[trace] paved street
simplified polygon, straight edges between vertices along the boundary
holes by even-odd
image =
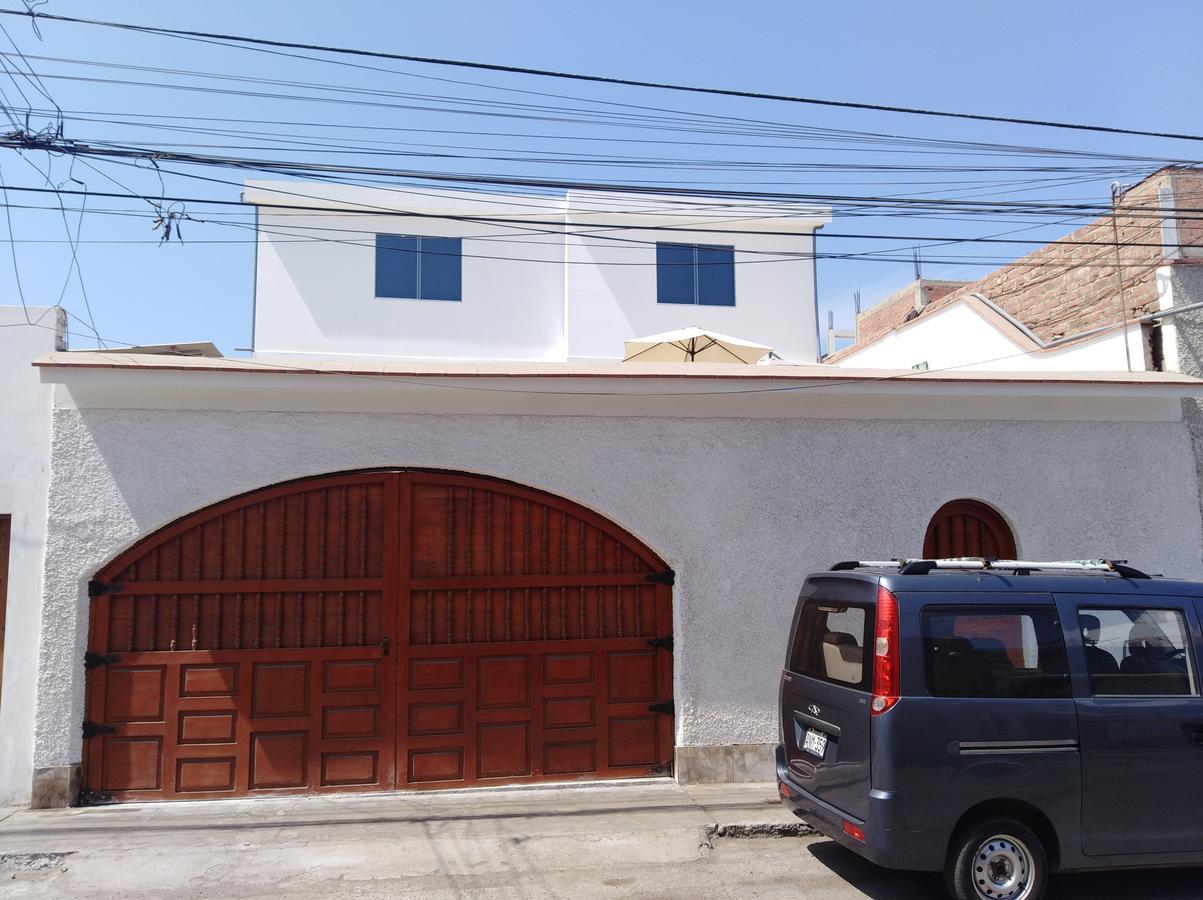
[[[633,785],[401,795],[376,795],[137,805],[72,810],[0,812],[0,895],[7,897],[328,897],[786,897],[912,900],[942,896],[938,876],[881,871],[822,838],[809,835],[776,803],[772,785],[716,785],[685,788],[663,782]],[[1057,881],[1055,897],[1194,898],[1203,872],[1185,871],[1064,877]],[[726,837],[714,835],[714,825],[734,833],[783,832],[788,836]]]

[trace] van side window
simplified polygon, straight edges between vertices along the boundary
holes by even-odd
[[[800,613],[789,660],[789,670],[801,674],[867,689],[869,668],[865,663],[866,630],[869,618],[864,607],[834,603],[811,598],[804,603]]]
[[[930,694],[939,697],[1053,698],[1070,697],[1071,690],[1065,645],[1055,610],[1040,608],[959,608],[955,609],[925,609],[922,616],[926,683]]]
[[[1151,695],[1166,696],[1195,694],[1197,690],[1195,674],[1191,665],[1185,620],[1179,611],[1129,607],[1121,609],[1079,609],[1078,618],[1084,645],[1092,694],[1098,696]]]

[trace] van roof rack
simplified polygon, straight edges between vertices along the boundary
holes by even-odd
[[[1150,575],[1127,564],[1127,560],[1110,560],[1102,559],[1055,561],[1036,561],[1014,560],[980,557],[961,557],[938,559],[920,559],[900,558],[889,560],[862,560],[837,562],[829,571],[845,571],[863,568],[897,568],[902,575],[923,575],[935,570],[979,570],[1006,571],[1016,575],[1025,575],[1039,571],[1057,571],[1083,573],[1114,573],[1127,579],[1150,579]]]

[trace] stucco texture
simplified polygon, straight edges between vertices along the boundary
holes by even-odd
[[[1203,576],[1197,484],[1189,434],[1181,422],[1127,423],[849,421],[788,419],[321,414],[58,409],[55,414],[35,765],[64,765],[79,761],[88,578],[134,540],[190,511],[241,492],[293,478],[365,467],[406,466],[456,469],[502,477],[556,493],[604,514],[649,544],[674,568],[675,689],[679,745],[763,744],[777,739],[776,682],[794,600],[804,575],[840,559],[919,553],[929,516],[945,501],[958,497],[980,498],[1000,508],[1014,526],[1022,556],[1038,558],[1121,557],[1149,570],[1187,577]]]

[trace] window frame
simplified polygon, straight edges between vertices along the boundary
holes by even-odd
[[[811,596],[801,601],[797,609],[786,652],[785,670],[796,676],[810,678],[832,685],[867,693],[871,691],[874,655],[872,651],[873,631],[876,619],[876,605],[870,601],[847,602]],[[865,620],[861,636],[862,666],[861,680],[855,683],[795,668],[795,647],[803,621],[804,609],[811,603],[821,606],[826,605],[842,607],[846,609],[854,608],[863,611]]]
[[[735,269],[735,245],[706,244],[658,241],[656,245],[656,275],[657,279],[656,304],[691,306],[704,306],[720,308],[735,308],[737,304]],[[665,299],[666,288],[663,267],[669,265],[689,270],[692,278],[692,300]],[[702,270],[724,270],[730,268],[729,303],[703,300]],[[688,249],[692,254],[691,264],[662,262],[661,253],[670,250],[677,252]],[[706,251],[730,252],[730,263],[725,260],[720,263],[702,262],[699,255]],[[726,291],[725,283],[721,288]]]
[[[1036,603],[1005,603],[979,604],[939,603],[922,607],[919,612],[919,629],[920,651],[918,655],[922,672],[923,687],[929,697],[939,700],[975,700],[1025,701],[1073,700],[1073,666],[1070,661],[1069,643],[1066,639],[1061,611],[1056,605]],[[1028,615],[1043,614],[1051,617],[1050,625],[1061,647],[1063,672],[1048,674],[1049,678],[1060,678],[1064,686],[1061,694],[1048,694],[1032,697],[1001,696],[997,694],[955,694],[937,693],[934,688],[932,667],[928,648],[932,635],[930,630],[931,614],[951,613],[969,616],[995,617]]]
[[[454,236],[429,235],[383,232],[376,232],[375,237],[374,254],[374,297],[378,300],[408,300],[432,302],[438,303],[463,301],[463,238]],[[456,268],[456,297],[423,296],[423,256],[437,254],[444,256],[454,256]],[[380,261],[382,252],[412,252],[414,257],[414,288],[412,293],[401,293],[393,294],[382,291]],[[436,250],[423,250],[423,241],[454,241],[458,250],[453,254],[442,253]],[[414,250],[382,246],[383,239],[398,239],[414,241]]]
[[[1073,605],[1074,624],[1083,663],[1084,684],[1086,688],[1086,698],[1094,700],[1187,699],[1203,697],[1203,688],[1200,684],[1200,672],[1197,662],[1196,649],[1193,643],[1192,624],[1190,609],[1172,604],[1166,605],[1133,604],[1124,602],[1097,602],[1092,605],[1077,603]],[[1183,693],[1095,693],[1086,652],[1087,647],[1082,630],[1080,618],[1083,613],[1089,614],[1105,611],[1121,612],[1126,616],[1129,610],[1172,613],[1177,615],[1184,641],[1184,655],[1189,692]]]

